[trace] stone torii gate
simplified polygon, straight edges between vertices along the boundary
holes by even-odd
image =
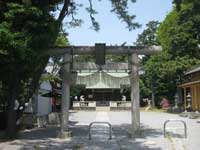
[[[105,48],[106,54],[110,54],[119,55],[125,54],[130,55],[130,63],[129,61],[130,68],[131,74],[130,72],[131,92],[131,105],[132,103],[131,111],[132,133],[133,136],[140,128],[140,110],[139,98],[139,73],[138,75],[139,68],[139,64],[138,55],[150,55],[155,54],[161,51],[163,49],[159,46],[139,46],[141,47],[135,46],[105,46]],[[71,135],[71,132],[70,132],[68,127],[69,123],[69,117],[70,95],[70,82],[71,72],[70,67],[71,59],[71,55],[82,54],[94,54],[95,52],[95,46],[66,46],[68,47],[54,48],[53,48],[48,51],[48,55],[63,55],[63,65],[62,86],[62,93],[61,114],[61,137],[67,137]]]

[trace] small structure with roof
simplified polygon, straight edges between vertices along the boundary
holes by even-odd
[[[200,65],[190,70],[185,73],[186,76],[190,77],[190,81],[181,85],[181,86],[184,90],[184,104],[185,110],[189,108],[187,107],[192,107],[190,108],[194,111],[200,111]]]

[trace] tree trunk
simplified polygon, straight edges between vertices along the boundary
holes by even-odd
[[[6,130],[6,135],[8,138],[12,138],[15,137],[16,133],[16,110],[14,110],[15,104],[15,100],[17,99],[18,95],[18,90],[20,82],[19,78],[19,74],[16,68],[15,68],[16,70],[11,73],[10,77],[11,77],[9,85],[8,98],[8,104],[7,113]]]
[[[47,55],[46,57],[41,58],[43,59],[43,60],[40,65],[41,65],[40,68],[37,69],[37,71],[35,71],[35,73],[32,79],[32,81],[30,85],[31,90],[29,92],[26,98],[28,100],[32,97],[39,85],[39,81],[44,70],[48,62],[49,58]]]
[[[151,82],[151,89],[152,93],[151,97],[152,103],[152,108],[155,108],[155,99],[154,86],[153,79]]]

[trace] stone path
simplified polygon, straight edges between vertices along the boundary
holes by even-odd
[[[99,121],[102,122],[100,121],[104,122],[102,121],[106,122],[110,122],[109,115],[108,117],[108,112],[100,111],[99,112],[98,111],[94,120],[95,121]]]
[[[109,112],[94,112],[79,111],[75,112],[70,112],[70,130],[72,130],[73,136],[71,139],[66,139],[64,140],[56,138],[56,137],[59,132],[60,128],[55,126],[44,128],[36,128],[32,130],[27,130],[21,133],[19,139],[12,141],[0,143],[0,150],[79,150],[120,150],[186,150],[199,150],[200,127],[200,123],[197,122],[197,120],[186,118],[180,118],[177,114],[172,114],[152,112],[141,112],[141,132],[134,139],[130,137],[130,132],[131,114],[129,111]],[[163,122],[168,119],[181,119],[185,121],[188,127],[188,138],[186,139],[179,137],[183,134],[183,130],[181,125],[174,124],[170,124],[167,130],[171,132],[170,138],[163,138]],[[107,121],[111,123],[113,128],[113,140],[108,140],[107,126],[102,125],[94,127],[94,129],[103,130],[105,129],[105,131],[93,131],[92,136],[92,140],[88,140],[88,128],[89,124],[94,121]]]
[[[173,127],[171,124],[171,127],[167,127],[166,129],[169,133],[168,134],[169,137],[167,138],[171,141],[172,149],[181,150],[185,150],[187,149],[185,143],[187,140],[186,138],[185,140],[184,133],[184,128],[182,124],[174,124]],[[176,126],[178,125],[178,127]]]
[[[106,147],[103,148],[106,150],[106,149],[109,150],[120,150],[117,142],[114,136],[115,135],[112,135],[112,139],[109,139],[109,126],[106,124],[94,124],[94,126],[92,126],[91,131],[92,131],[91,133],[92,137],[91,142],[95,143],[95,145],[98,144],[106,146]],[[106,122],[111,123],[108,115],[108,112],[100,111],[98,111],[95,118],[93,122]],[[87,147],[87,149],[92,149],[91,147]]]

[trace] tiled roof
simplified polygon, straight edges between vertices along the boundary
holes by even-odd
[[[185,75],[188,75],[196,72],[200,72],[200,66],[196,67],[186,72]]]

